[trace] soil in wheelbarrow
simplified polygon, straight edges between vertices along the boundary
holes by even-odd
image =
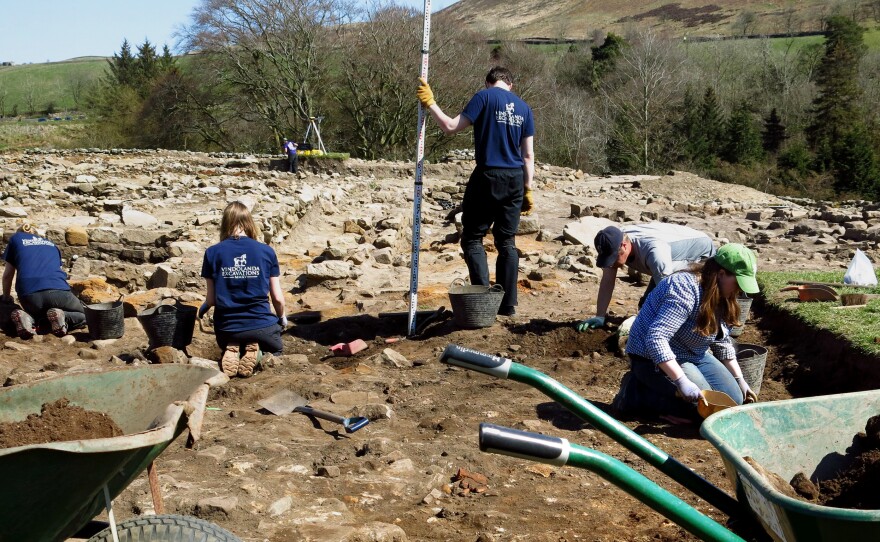
[[[877,490],[880,485],[880,415],[869,419],[866,425],[866,432],[857,434],[854,440],[853,452],[847,454],[847,464],[832,478],[814,484],[802,473],[798,473],[790,483],[799,496],[805,500],[832,507],[871,510],[880,509],[880,494]]]
[[[63,398],[53,402],[42,405],[40,414],[31,414],[22,422],[0,423],[0,448],[5,448],[53,442],[94,439],[120,436],[124,433],[113,420],[104,413],[86,410],[78,406],[71,405],[68,399]]]

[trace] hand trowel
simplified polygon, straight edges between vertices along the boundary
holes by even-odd
[[[286,389],[258,402],[261,407],[275,415],[284,416],[292,412],[296,412],[333,422],[342,425],[347,433],[352,433],[369,424],[369,419],[365,417],[344,417],[324,411],[317,410],[309,406],[306,399],[292,391]]]

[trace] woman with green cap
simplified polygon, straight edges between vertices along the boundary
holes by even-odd
[[[728,244],[721,247],[714,257],[664,279],[648,296],[632,326],[626,348],[633,369],[625,376],[613,406],[619,411],[627,413],[644,412],[690,418],[696,417],[695,405],[701,398],[701,390],[723,391],[739,404],[756,401],[757,397],[744,379],[729,334],[729,327],[737,324],[740,310],[736,299],[740,293],[755,294],[759,291],[756,279],[756,258],[751,250],[741,244]]]

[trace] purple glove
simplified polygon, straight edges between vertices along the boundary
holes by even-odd
[[[701,391],[686,375],[682,375],[681,377],[673,382],[676,386],[683,399],[689,402],[694,403],[698,402],[701,398]]]

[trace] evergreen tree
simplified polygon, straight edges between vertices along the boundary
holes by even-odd
[[[132,86],[136,78],[136,59],[132,54],[130,45],[125,38],[118,54],[114,54],[112,58],[108,60],[108,65],[109,73],[107,83],[116,86]]]
[[[640,163],[638,150],[639,146],[632,123],[622,115],[617,115],[614,120],[614,128],[606,146],[606,153],[609,169],[615,173],[629,173],[637,171],[640,167]]]
[[[614,69],[617,59],[620,57],[622,48],[626,45],[625,39],[612,33],[609,33],[601,46],[595,46],[591,47],[592,62],[590,66],[592,70],[591,77],[591,85],[594,90],[598,89],[604,77]]]
[[[723,154],[724,159],[732,163],[751,164],[761,159],[763,154],[761,142],[761,135],[754,121],[747,104],[743,103],[733,112],[726,124],[726,138]]]
[[[779,151],[783,143],[788,137],[785,126],[781,121],[776,108],[773,108],[768,116],[764,120],[764,125],[762,133],[762,146],[765,152],[775,154]]]
[[[144,43],[138,47],[135,72],[136,78],[133,86],[144,99],[149,95],[152,85],[160,74],[159,66],[159,58],[155,48],[146,38]]]
[[[816,72],[815,82],[818,88],[818,94],[813,103],[813,121],[807,130],[808,141],[818,154],[823,167],[833,170],[833,164],[826,163],[831,157],[829,152],[834,143],[840,140],[860,118],[858,103],[861,92],[858,81],[859,62],[867,50],[863,41],[863,29],[851,19],[840,16],[834,16],[828,19],[824,55]]]
[[[163,45],[163,49],[161,57],[159,58],[158,65],[160,73],[165,73],[170,72],[171,68],[175,67],[176,63],[175,59],[170,50],[167,44]]]
[[[856,122],[842,137],[831,145],[831,154],[834,165],[835,189],[839,192],[848,192],[861,194],[867,197],[876,198],[880,193],[880,169],[870,136],[866,127],[863,122]]]
[[[710,86],[706,89],[700,109],[700,116],[702,124],[702,133],[706,143],[705,158],[710,160],[720,155],[724,145],[724,117],[718,102],[717,96],[713,87]]]
[[[685,91],[679,110],[679,119],[677,123],[675,132],[682,137],[681,155],[685,160],[693,163],[705,165],[709,156],[708,145],[703,128],[701,105],[689,86]]]

